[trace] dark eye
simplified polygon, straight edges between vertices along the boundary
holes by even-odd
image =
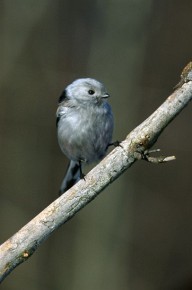
[[[96,92],[95,91],[90,89],[88,92],[91,96],[92,95]]]

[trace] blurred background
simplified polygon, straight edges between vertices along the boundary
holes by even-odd
[[[1,65],[0,84],[0,153],[1,157],[0,170],[0,243],[4,242],[50,203],[58,197],[58,190],[66,169],[68,161],[59,149],[56,138],[55,115],[58,98],[64,87],[76,78],[89,76],[104,82],[111,96],[110,102],[113,108],[115,119],[114,140],[123,140],[129,132],[153,112],[173,90],[178,81],[182,69],[192,58],[192,0],[169,0],[165,1],[145,0],[79,0],[44,0],[38,1],[26,0],[0,0],[0,61]],[[41,246],[29,260],[18,267],[3,282],[1,289],[8,290],[18,290],[26,288],[30,290],[58,290],[62,289],[79,290],[130,290],[192,290],[192,186],[191,169],[192,163],[191,104],[166,128],[154,148],[161,148],[165,155],[176,155],[177,160],[163,165],[155,165],[144,162],[138,162],[65,225],[58,230]]]

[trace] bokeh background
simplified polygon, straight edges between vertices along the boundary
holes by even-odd
[[[0,242],[4,242],[57,197],[59,186],[65,172],[68,161],[60,151],[56,139],[55,116],[58,97],[65,86],[76,78],[90,76],[104,82],[111,96],[110,102],[113,108],[115,119],[114,139],[123,140],[130,131],[153,112],[173,90],[178,81],[182,68],[192,59],[192,0],[186,0],[110,0],[54,0],[33,1],[29,0],[0,0],[0,61],[1,65],[0,84]],[[154,165],[139,161],[71,220],[54,233],[35,253],[29,260],[18,267],[5,280],[1,286],[2,290],[45,290],[75,289],[82,290],[161,290],[192,290],[192,183],[191,172],[192,162],[191,105],[189,105],[162,134],[155,146],[162,149],[164,155],[176,155],[177,161],[162,165]]]

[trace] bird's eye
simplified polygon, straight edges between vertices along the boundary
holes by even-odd
[[[88,92],[91,96],[92,95],[96,92],[95,91],[90,89]]]

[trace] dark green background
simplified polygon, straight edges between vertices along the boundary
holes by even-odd
[[[123,140],[130,131],[153,112],[171,92],[178,81],[181,70],[192,58],[192,0],[170,0],[166,1],[144,0],[79,0],[43,0],[39,1],[25,0],[1,0],[0,5],[0,156],[0,243],[5,241],[57,197],[59,186],[64,174],[68,161],[60,151],[56,138],[55,115],[57,100],[64,86],[76,78],[89,76],[104,82],[111,96],[110,102],[113,108],[115,119],[114,139]],[[162,165],[154,165],[143,162],[138,162],[70,221],[54,233],[27,262],[18,267],[2,284],[1,289],[6,290],[58,290],[62,289],[77,290],[180,290],[192,289],[192,168],[191,105],[189,105],[165,131],[155,145],[167,155],[176,155],[177,161]]]

